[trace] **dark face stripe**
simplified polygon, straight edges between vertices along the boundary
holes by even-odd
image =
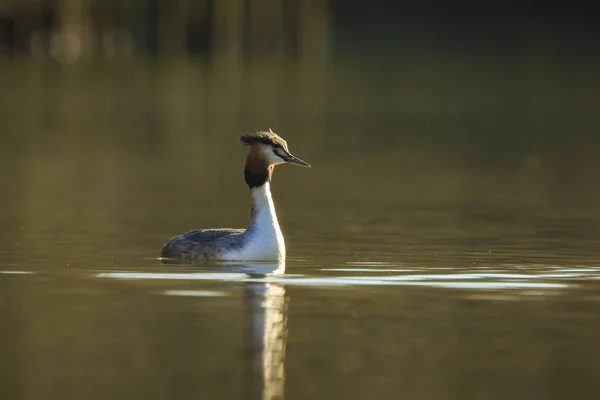
[[[281,148],[279,148],[275,147],[273,153],[274,151],[274,154],[283,159],[285,159],[285,157],[290,153],[288,153],[284,150]]]

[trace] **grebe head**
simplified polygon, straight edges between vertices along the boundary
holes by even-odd
[[[286,141],[270,129],[267,131],[261,131],[242,135],[238,138],[245,146],[249,146],[250,150],[246,161],[245,172],[245,179],[250,188],[261,186],[265,183],[271,180],[274,166],[280,164],[288,163],[310,168],[310,164],[292,155],[289,151]]]
[[[250,151],[248,159],[255,163],[261,162],[261,165],[272,166],[284,163],[288,163],[306,167],[310,167],[310,164],[292,155],[289,151],[286,141],[270,129],[267,131],[262,131],[241,135],[239,138],[244,145],[250,147]]]

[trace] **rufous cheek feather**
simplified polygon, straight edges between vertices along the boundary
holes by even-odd
[[[253,172],[260,172],[265,170],[269,166],[269,162],[264,153],[265,149],[265,145],[260,143],[256,143],[251,147],[247,157],[246,162],[245,168]]]
[[[270,181],[273,173],[274,167],[270,165],[265,155],[265,145],[261,143],[257,143],[252,146],[248,155],[244,171],[245,180],[250,188],[259,187]]]

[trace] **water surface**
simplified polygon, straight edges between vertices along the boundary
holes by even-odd
[[[580,105],[597,83],[591,74],[573,75],[573,88],[554,84],[568,66],[535,75],[529,62],[517,61],[512,81],[499,74],[468,76],[474,64],[430,70],[399,62],[382,65],[340,59],[325,65],[302,66],[268,62],[245,69],[236,87],[228,79],[235,71],[215,74],[216,67],[197,61],[113,66],[58,68],[23,62],[3,65],[2,83],[12,96],[2,98],[0,181],[0,350],[1,394],[10,399],[69,398],[316,398],[533,399],[593,398],[599,389],[600,233],[598,139],[590,133],[597,125],[599,113]],[[273,190],[288,248],[287,264],[170,264],[157,259],[162,244],[169,236],[200,227],[244,227],[249,217],[248,194],[241,175],[245,151],[235,139],[238,132],[270,127],[284,135],[293,153],[313,164],[312,170],[284,166],[276,168]],[[540,87],[557,96],[535,97]],[[421,80],[407,77],[420,70]]]

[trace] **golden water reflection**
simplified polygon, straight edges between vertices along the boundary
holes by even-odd
[[[288,299],[283,282],[277,280],[285,274],[285,263],[274,264],[264,263],[226,264],[226,272],[158,273],[115,272],[99,273],[96,277],[105,278],[139,280],[149,279],[154,280],[197,280],[247,282],[243,287],[245,330],[243,334],[248,356],[246,360],[247,369],[245,373],[247,377],[245,390],[251,398],[274,399],[285,398],[285,364],[287,333],[287,315]],[[162,293],[169,296],[196,297],[224,297],[229,295],[228,291],[208,290],[166,290]]]

